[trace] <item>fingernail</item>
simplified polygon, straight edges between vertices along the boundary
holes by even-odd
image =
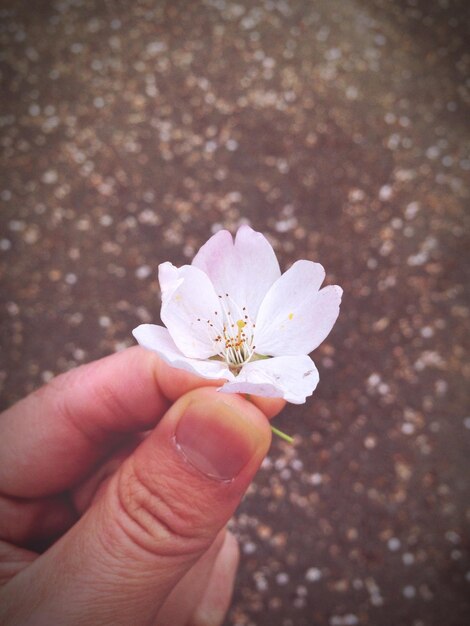
[[[250,424],[249,419],[225,401],[193,402],[189,404],[179,422],[175,434],[176,445],[187,461],[195,468],[208,477],[218,480],[225,481],[234,479],[248,463],[255,453],[259,443],[260,435],[256,427]]]

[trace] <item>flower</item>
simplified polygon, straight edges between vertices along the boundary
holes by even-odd
[[[226,381],[218,391],[251,394],[268,397],[281,397],[290,402],[300,404],[315,390],[319,379],[318,372],[309,354],[327,337],[337,318],[343,290],[337,286],[320,287],[326,274],[322,265],[306,260],[298,260],[282,276],[273,248],[263,235],[244,225],[239,228],[234,241],[229,231],[222,230],[213,235],[196,255],[191,264],[178,268],[166,261],[159,266],[159,278],[162,295],[161,318],[166,327],[144,323],[133,330],[133,334],[139,344],[155,352],[171,365],[209,379],[222,379]]]

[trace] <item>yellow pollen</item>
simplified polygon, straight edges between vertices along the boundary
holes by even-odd
[[[237,323],[237,325],[240,331],[247,325],[245,321],[242,320],[238,320]]]
[[[292,320],[294,316],[295,315],[291,312],[290,314],[289,312],[288,319],[291,320]]]

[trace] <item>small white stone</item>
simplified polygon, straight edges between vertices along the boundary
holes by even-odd
[[[280,478],[283,480],[288,480],[291,478],[292,474],[291,470],[287,468],[284,468],[280,473]]]
[[[322,484],[323,480],[322,475],[319,473],[313,473],[310,478],[310,480],[311,484],[315,485],[319,485]]]
[[[29,106],[28,111],[30,116],[35,117],[39,115],[40,113],[40,108],[38,104],[34,103],[33,103]]]
[[[321,570],[315,567],[310,567],[307,571],[305,575],[306,580],[310,582],[315,582],[319,581],[322,577],[322,575]]]
[[[346,95],[347,100],[356,100],[359,94],[359,89],[355,86],[351,85],[346,88],[345,96]]]
[[[142,280],[147,278],[151,275],[152,271],[151,267],[147,265],[143,265],[138,268],[135,272],[135,274],[137,278]]]
[[[284,572],[281,572],[276,575],[276,581],[278,585],[282,586],[286,585],[289,581],[289,577],[288,574]]]
[[[54,373],[48,370],[46,370],[42,372],[41,377],[43,381],[43,382],[49,382],[53,377],[54,379]]]
[[[402,433],[406,435],[410,435],[414,434],[415,430],[415,429],[414,425],[408,422],[407,422],[403,424],[401,428]]]
[[[375,592],[371,594],[370,600],[372,605],[375,606],[382,606],[384,602],[382,596],[378,593]]]
[[[109,226],[113,223],[113,219],[111,215],[105,214],[100,217],[100,224],[107,227],[108,226]]]
[[[14,232],[22,232],[25,228],[25,222],[21,220],[10,220],[9,224],[8,225],[10,230]]]
[[[386,201],[392,198],[393,192],[392,187],[389,185],[384,185],[380,188],[379,193],[379,199],[383,201]]]
[[[450,530],[445,533],[445,536],[446,540],[454,544],[455,545],[459,544],[461,542],[461,538],[459,534],[453,530]]]
[[[414,598],[416,595],[416,589],[415,587],[411,585],[407,585],[402,589],[402,593],[405,598],[410,599]]]
[[[413,219],[416,216],[420,209],[420,206],[418,202],[414,201],[410,203],[406,206],[405,213],[405,218],[409,220]]]
[[[247,542],[243,544],[243,552],[248,555],[253,554],[256,550],[256,544],[252,542]]]
[[[204,147],[204,149],[206,152],[211,153],[215,152],[217,148],[217,144],[215,141],[211,140],[210,140],[208,141],[207,141]]]
[[[8,312],[11,316],[15,316],[19,314],[20,310],[19,306],[14,302],[11,301],[7,303],[6,308]]]
[[[374,387],[378,385],[381,381],[381,378],[379,374],[375,373],[372,373],[367,380],[368,384],[372,387]]]
[[[375,448],[377,444],[377,440],[376,437],[369,435],[364,440],[364,447],[367,449],[373,449]]]
[[[433,336],[434,335],[434,331],[432,327],[428,326],[426,326],[421,329],[420,334],[425,338],[429,338]]]
[[[48,170],[43,174],[42,179],[42,181],[46,184],[53,184],[57,182],[58,180],[58,174],[56,170]]]
[[[84,350],[80,348],[76,348],[73,353],[73,357],[78,361],[82,361],[85,358],[86,354]]]
[[[261,469],[266,470],[271,470],[273,466],[272,460],[268,457],[265,457],[262,462],[261,467]]]
[[[111,319],[107,316],[100,316],[99,321],[99,325],[103,328],[108,328],[111,324]]]
[[[255,584],[258,591],[261,592],[266,591],[269,587],[267,580],[262,576],[256,576],[255,579]]]
[[[394,537],[393,537],[389,539],[387,544],[390,551],[395,551],[399,550],[401,546],[401,542],[398,538]]]
[[[149,43],[146,47],[146,51],[150,56],[154,56],[162,52],[166,51],[167,47],[166,43],[165,43],[161,41],[154,41]]]

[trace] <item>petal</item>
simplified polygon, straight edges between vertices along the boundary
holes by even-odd
[[[222,317],[219,300],[207,275],[199,269],[188,265],[177,268],[168,263],[164,263],[159,268],[159,278],[162,289],[162,299],[161,318],[168,329],[174,342],[185,356],[193,358],[207,358],[216,354],[217,350],[213,338],[217,334],[214,324]]]
[[[256,321],[255,345],[257,353],[274,356],[308,354],[324,340],[331,330],[338,316],[342,293],[342,289],[337,286],[329,286],[318,291],[325,274],[323,267],[310,261],[301,260],[296,262],[271,288],[262,303]]]
[[[211,361],[192,359],[185,357],[178,348],[172,339],[167,329],[161,326],[149,324],[142,324],[132,331],[135,338],[140,345],[155,352],[165,361],[172,366],[192,373],[205,378],[214,379],[226,379],[230,380],[234,378],[233,374],[228,370],[225,362],[221,361]]]
[[[178,269],[171,262],[166,262],[159,265],[158,274],[159,282],[162,294],[162,298],[165,297],[169,297],[174,290],[180,285],[183,279],[179,276]]]
[[[248,225],[244,225],[239,228],[234,242],[230,233],[226,230],[219,231],[203,245],[193,260],[192,265],[201,269],[210,277],[217,294],[222,295],[229,293],[230,298],[241,308],[246,305],[250,318],[255,318],[263,298],[271,286],[280,276],[279,265],[273,249],[267,239],[260,233],[253,230]]]
[[[267,397],[283,397],[286,401],[296,404],[304,403],[307,396],[311,395],[318,384],[319,376],[317,369],[311,358],[305,355],[298,356],[285,356],[253,361],[245,365],[233,382],[227,382],[219,391],[231,393],[247,393]]]

